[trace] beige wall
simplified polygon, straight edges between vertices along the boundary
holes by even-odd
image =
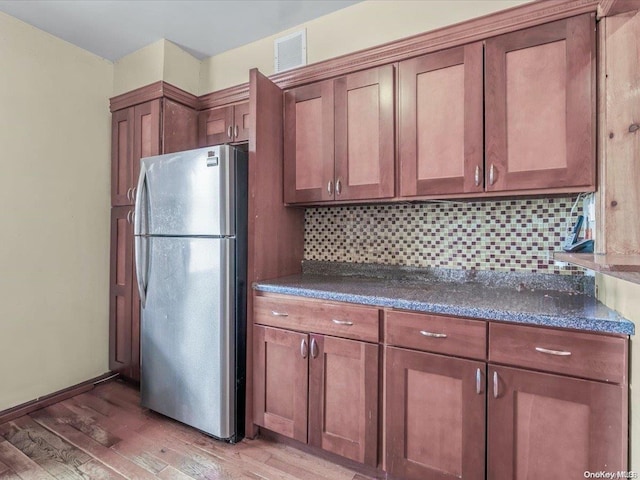
[[[428,0],[367,0],[274,35],[204,60],[200,75],[200,95],[242,83],[248,82],[248,71],[255,67],[268,76],[274,73],[274,39],[288,33],[305,27],[307,31],[307,56],[309,64],[321,61],[434,29],[526,3],[522,0]]]
[[[0,233],[0,411],[92,378],[108,370],[108,313],[110,126],[108,99],[112,92],[112,64],[6,15],[0,13]]]
[[[632,321],[637,325],[640,325],[640,285],[604,275],[597,275],[598,298],[606,305],[616,310],[622,315]],[[630,384],[631,393],[630,398],[631,449],[630,453],[631,463],[630,469],[640,474],[640,343],[634,335],[631,342],[630,357],[631,361]]]
[[[201,62],[170,41],[163,39],[144,47],[122,58],[114,63],[113,82],[113,95],[117,95],[163,80],[194,95],[199,95],[199,78]]]

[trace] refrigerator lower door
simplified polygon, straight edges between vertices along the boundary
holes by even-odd
[[[141,338],[141,398],[143,406],[194,427],[220,439],[230,439],[235,433],[235,344],[234,239],[189,238],[185,237],[148,237],[148,278],[146,303],[142,311]]]

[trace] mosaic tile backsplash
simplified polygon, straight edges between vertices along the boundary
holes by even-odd
[[[570,275],[582,275],[585,271],[577,266],[557,266],[551,258],[551,253],[560,250],[567,228],[573,224],[580,208],[570,215],[576,196],[571,197],[468,202],[449,202],[309,208],[305,212],[304,260],[312,260],[463,269],[537,272]]]

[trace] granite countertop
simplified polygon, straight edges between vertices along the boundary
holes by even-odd
[[[572,285],[567,288],[541,283],[534,284],[509,275],[494,275],[489,281],[485,278],[453,278],[440,275],[428,275],[420,277],[403,275],[399,276],[385,272],[384,276],[373,277],[356,274],[345,275],[327,271],[322,274],[314,272],[255,283],[254,289],[266,292],[416,311],[515,323],[566,328],[597,332],[634,335],[634,324],[598,301],[593,296],[581,292]]]

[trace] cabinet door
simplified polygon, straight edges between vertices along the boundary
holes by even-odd
[[[249,140],[249,102],[245,103],[234,105],[234,142],[241,142]]]
[[[432,354],[387,347],[385,363],[385,426],[386,469],[392,476],[405,479],[424,480],[448,479],[455,478],[480,480],[485,478],[485,425],[486,386],[485,363]]]
[[[573,188],[573,190],[592,190],[595,185],[595,21],[593,15],[587,14],[499,36],[486,41],[486,71],[485,94],[486,136],[486,187],[488,191]]]
[[[133,230],[132,221],[133,207],[114,207],[111,211],[111,254],[110,277],[110,318],[109,322],[110,334],[109,357],[109,368],[126,376],[130,376],[132,354],[131,321],[132,310],[133,236]]]
[[[378,390],[378,345],[358,341],[313,335],[311,339],[310,351],[311,357],[309,371],[309,444],[368,465],[377,466]]]
[[[330,80],[293,89],[284,93],[284,202],[289,203],[334,200],[334,81]]]
[[[168,99],[163,99],[162,112],[162,134],[163,144],[162,153],[172,153],[196,148],[198,145],[198,114],[194,109]]]
[[[133,186],[137,186],[138,177],[140,169],[140,158],[161,154],[161,139],[160,135],[161,127],[161,100],[157,99],[134,107],[134,123],[133,178]]]
[[[495,480],[538,480],[542,478],[567,479],[584,478],[584,472],[613,471],[627,470],[627,387],[503,367],[489,366],[491,389],[488,404],[488,478]]]
[[[134,180],[133,175],[133,163],[132,159],[133,151],[133,139],[134,133],[133,108],[126,109],[117,111],[112,114],[112,136],[111,157],[112,161],[111,166],[112,170],[111,175],[111,198],[112,206],[133,205],[133,199],[131,194]]]
[[[371,199],[393,197],[394,193],[394,73],[393,66],[389,65],[348,75],[335,80],[335,184],[336,200]]]
[[[270,430],[305,443],[307,442],[308,336],[308,335],[290,331],[254,325],[254,359],[253,363],[254,413],[254,423]]]
[[[234,122],[233,113],[233,107],[220,107],[201,111],[198,116],[199,132],[199,146],[201,147],[228,143],[233,140],[233,126]]]
[[[483,47],[481,42],[469,45],[447,50],[400,62],[399,67],[399,123],[398,128],[399,144],[400,196],[408,196],[483,192]]]

